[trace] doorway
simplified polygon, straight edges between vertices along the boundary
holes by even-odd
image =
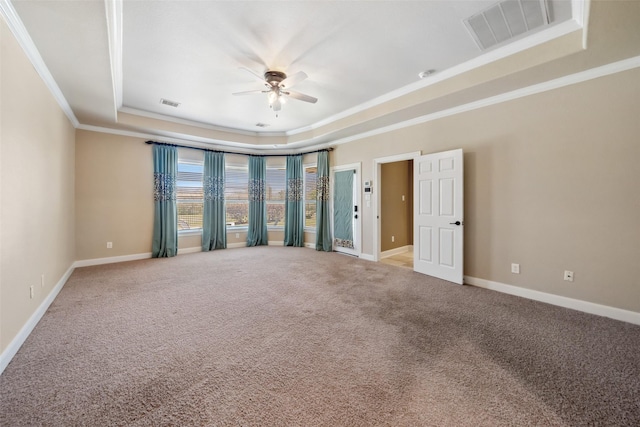
[[[402,172],[397,172],[412,164],[414,158],[419,157],[422,153],[418,151],[374,159],[373,198],[374,207],[373,242],[373,261],[378,261],[392,257],[398,254],[407,252],[413,247],[412,237],[404,239],[403,226],[398,221],[405,221],[406,216],[400,212],[404,209],[409,209],[413,215],[413,190],[410,194],[407,189],[411,189],[413,184],[413,171],[412,167],[401,179]],[[412,221],[407,225],[409,234],[413,234]],[[399,184],[391,181],[394,177],[398,177],[395,181],[400,180]],[[397,207],[386,206],[390,201]],[[400,214],[393,214],[394,208]],[[386,179],[383,175],[383,164],[385,173]],[[384,192],[384,208],[383,205],[383,188]]]
[[[331,196],[332,214],[331,218],[333,241],[333,250],[342,253],[357,256],[361,255],[361,229],[360,182],[360,163],[335,167],[331,169]]]
[[[413,268],[413,160],[404,160],[395,162],[381,163],[380,208],[380,261],[392,265]]]

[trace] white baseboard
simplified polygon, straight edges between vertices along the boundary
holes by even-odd
[[[375,261],[373,255],[371,254],[367,254],[361,253],[359,256],[359,258],[364,260],[371,261]]]
[[[121,262],[131,261],[136,260],[147,259],[152,257],[152,253],[140,253],[142,254],[137,254],[118,256],[101,258],[81,260],[75,261],[73,265],[74,268],[106,264]]]
[[[315,250],[316,246],[315,243],[305,242],[304,245],[306,248],[310,248]]]
[[[400,254],[413,251],[413,245],[407,245],[405,246],[404,246],[385,251],[381,252],[380,255],[380,259],[388,258],[389,257]]]
[[[227,249],[238,248],[246,247],[246,242],[237,242],[235,243],[231,243],[227,244]]]
[[[75,263],[70,266],[51,291],[9,344],[5,350],[0,355],[0,375],[3,372],[35,327],[46,312],[73,272]]]
[[[200,247],[192,247],[188,248],[178,249],[178,255],[181,255],[193,253],[202,252],[202,248]]]
[[[550,304],[580,311],[630,323],[640,325],[640,313],[636,312],[575,299],[547,293],[483,279],[468,276],[464,276],[464,283],[470,285],[500,292],[525,298]]]

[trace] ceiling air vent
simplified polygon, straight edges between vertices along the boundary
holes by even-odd
[[[484,50],[537,28],[549,24],[549,15],[545,0],[504,0],[472,16],[464,21],[479,47]]]
[[[160,102],[161,104],[177,108],[180,104],[181,103],[165,99],[161,99]]]
[[[269,126],[269,124],[263,123],[256,123],[256,126],[259,127],[264,128]]]

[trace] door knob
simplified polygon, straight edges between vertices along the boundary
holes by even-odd
[[[459,221],[457,221],[449,224],[453,225],[457,225],[457,226],[461,225],[461,222]]]

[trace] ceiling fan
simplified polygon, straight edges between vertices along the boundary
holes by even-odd
[[[282,105],[285,101],[286,97],[292,98],[306,102],[313,103],[317,103],[317,98],[298,92],[288,89],[304,80],[308,77],[306,73],[300,71],[293,75],[288,77],[284,72],[267,70],[262,77],[248,68],[240,67],[245,70],[262,82],[268,88],[265,90],[255,90],[233,93],[233,95],[247,95],[261,93],[266,93],[268,98],[269,105],[276,113],[281,110]]]

